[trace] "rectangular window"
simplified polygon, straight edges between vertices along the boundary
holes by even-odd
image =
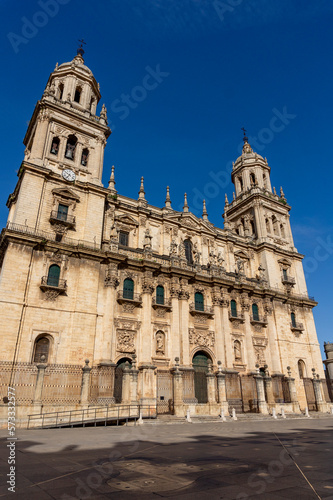
[[[57,219],[64,221],[68,220],[67,219],[68,211],[68,206],[61,204],[58,205]]]
[[[121,231],[119,233],[119,244],[124,246],[128,246],[129,234],[129,233]]]
[[[283,276],[284,280],[287,280],[288,276],[287,269],[283,269]]]

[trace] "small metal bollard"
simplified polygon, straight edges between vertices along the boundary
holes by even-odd
[[[272,408],[272,417],[275,419],[277,419],[276,413],[276,409],[274,408]]]
[[[190,423],[192,422],[190,414],[190,410],[188,408],[186,416],[186,421]]]
[[[224,414],[224,410],[225,409],[221,408],[221,412],[220,417],[221,417],[221,421],[224,421],[222,422],[226,421],[226,418]]]
[[[282,418],[286,418],[285,413],[285,411],[283,407],[281,410],[281,416]]]
[[[236,411],[234,407],[232,410],[232,418],[233,420],[237,420]]]

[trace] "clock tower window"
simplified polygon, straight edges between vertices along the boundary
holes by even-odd
[[[54,155],[58,155],[60,141],[59,137],[54,137],[52,141],[52,143],[50,153]]]
[[[86,147],[85,149],[83,149],[81,157],[81,165],[83,166],[87,166],[88,162],[89,151]]]
[[[77,87],[75,91],[74,100],[75,102],[80,103],[80,100],[82,91],[81,87]]]
[[[66,158],[72,160],[74,160],[76,144],[77,144],[77,139],[74,135],[70,135],[68,138],[66,146],[65,157]]]

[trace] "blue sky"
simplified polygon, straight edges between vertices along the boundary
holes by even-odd
[[[141,174],[145,179],[146,197],[151,204],[163,207],[166,186],[170,185],[172,205],[176,209],[183,207],[183,193],[187,192],[190,211],[201,216],[202,197],[206,197],[209,220],[221,227],[225,192],[231,199],[233,188],[230,179],[230,164],[238,155],[242,136],[241,127],[246,127],[254,149],[268,159],[273,184],[277,189],[282,185],[288,201],[292,205],[291,220],[297,250],[307,256],[304,261],[309,293],[320,303],[314,312],[320,343],[333,340],[329,313],[332,299],[333,233],[331,200],[332,192],[332,89],[333,3],[329,0],[305,1],[293,0],[228,0],[224,1],[192,0],[98,0],[94,2],[74,0],[6,1],[0,5],[3,22],[1,27],[3,76],[1,84],[3,118],[1,122],[2,162],[0,190],[0,223],[4,227],[7,217],[6,199],[14,189],[24,150],[22,141],[36,102],[41,96],[49,75],[55,65],[72,59],[76,51],[78,38],[86,39],[85,61],[101,85],[102,100],[106,105],[113,132],[106,147],[103,182],[107,184],[112,164],[116,167],[117,190],[123,194],[137,198]],[[158,84],[144,94],[140,90],[147,74],[158,71]],[[282,114],[284,123],[278,130],[272,126],[274,117]],[[121,103],[124,95],[132,96],[128,104]]]

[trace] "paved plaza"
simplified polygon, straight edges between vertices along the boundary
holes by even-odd
[[[333,500],[333,416],[318,419],[252,420],[205,423],[149,424],[139,426],[118,426],[45,430],[18,430],[16,446],[16,487],[15,494],[8,492],[6,482],[9,469],[8,461],[9,451],[6,431],[1,431],[1,480],[0,498],[44,500],[55,499],[67,500],[74,499],[131,499],[136,500],[165,498],[180,499],[211,499],[236,500],[251,499],[320,499]]]

